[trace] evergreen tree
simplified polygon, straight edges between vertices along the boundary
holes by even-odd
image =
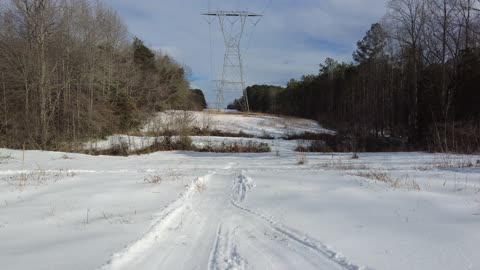
[[[365,37],[361,40],[357,42],[357,49],[353,55],[353,59],[358,63],[362,63],[367,61],[371,59],[375,60],[381,58],[384,54],[384,50],[386,45],[387,39],[387,34],[379,23],[374,23],[371,27],[369,31],[367,32]]]
[[[133,44],[134,56],[134,62],[141,67],[142,70],[156,70],[155,61],[155,55],[149,48],[145,46],[143,41],[136,37],[135,36]]]

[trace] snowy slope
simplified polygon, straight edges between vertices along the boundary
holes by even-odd
[[[189,112],[190,115],[186,118],[191,118],[194,126],[201,128],[208,128],[212,130],[217,130],[225,132],[236,133],[242,132],[259,137],[267,137],[280,138],[290,134],[300,134],[305,132],[318,133],[334,133],[333,131],[323,128],[316,122],[312,120],[290,117],[286,118],[269,115],[230,113],[219,113],[204,111],[206,112]],[[174,124],[182,116],[183,112],[177,111],[168,111],[163,113],[159,113],[155,119],[146,125],[144,131],[155,129],[158,123],[169,126]]]
[[[299,154],[290,151],[262,154],[222,154],[170,152],[124,158],[47,152],[27,151],[23,162],[22,151],[0,149],[0,269],[322,269],[480,269],[480,257],[476,256],[480,241],[480,170],[477,164],[480,156],[439,155],[420,153],[375,153],[361,154],[359,159],[352,160],[350,154],[306,154],[306,165],[298,165]],[[160,184],[147,183],[160,178]]]

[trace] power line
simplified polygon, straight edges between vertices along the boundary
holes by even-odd
[[[243,107],[245,111],[249,110],[247,94],[245,91],[246,86],[245,79],[244,68],[242,59],[241,44],[242,39],[246,30],[247,22],[251,23],[254,28],[257,25],[263,15],[247,11],[211,11],[203,14],[210,26],[213,21],[218,19],[224,39],[225,49],[224,62],[221,80],[217,80],[217,98],[216,107],[220,110],[224,108],[225,98],[225,93],[236,93],[241,94],[245,97]],[[255,22],[251,20],[257,20]]]

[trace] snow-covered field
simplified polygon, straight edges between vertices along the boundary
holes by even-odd
[[[290,117],[279,117],[270,115],[252,114],[228,113],[202,112],[190,112],[186,115],[180,111],[168,111],[163,113],[159,113],[157,117],[145,126],[144,131],[154,130],[160,126],[171,126],[176,124],[180,119],[185,118],[190,119],[192,123],[195,127],[234,133],[238,133],[242,132],[248,134],[259,137],[266,137],[281,138],[287,135],[300,134],[305,132],[316,133],[333,133],[333,131],[324,128],[316,122],[312,120]]]
[[[22,151],[0,149],[0,269],[394,269],[480,269],[480,178],[480,156],[461,156],[418,153],[367,153],[354,160],[350,154],[301,154],[279,147],[280,151],[266,154],[221,154],[178,152],[165,152],[142,156],[120,157],[93,156],[48,152],[26,151],[24,160]],[[252,119],[252,129],[260,129]],[[305,160],[305,165],[298,165],[299,160]]]
[[[261,143],[265,143],[269,145],[273,152],[291,152],[301,143],[305,143],[305,141],[295,140],[284,140],[281,138],[291,135],[299,135],[305,133],[325,133],[332,134],[336,132],[324,128],[316,122],[312,120],[291,117],[285,118],[275,116],[254,114],[247,115],[238,113],[194,112],[172,111],[168,111],[159,114],[142,128],[140,134],[133,136],[119,134],[111,136],[103,140],[89,142],[84,144],[85,149],[90,149],[104,150],[123,143],[127,145],[130,151],[136,151],[150,146],[156,139],[152,135],[167,130],[180,130],[183,123],[188,122],[189,128],[197,128],[202,130],[219,131],[232,134],[246,134],[255,138],[210,136],[191,136],[193,145],[200,148],[204,147],[208,145],[217,146],[223,143],[226,144],[238,143],[243,144],[250,142]]]

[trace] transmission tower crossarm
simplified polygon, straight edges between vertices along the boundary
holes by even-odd
[[[201,15],[208,16],[217,16],[236,17],[262,17],[263,15],[255,13],[244,11],[216,11],[214,12],[209,12],[201,14]]]

